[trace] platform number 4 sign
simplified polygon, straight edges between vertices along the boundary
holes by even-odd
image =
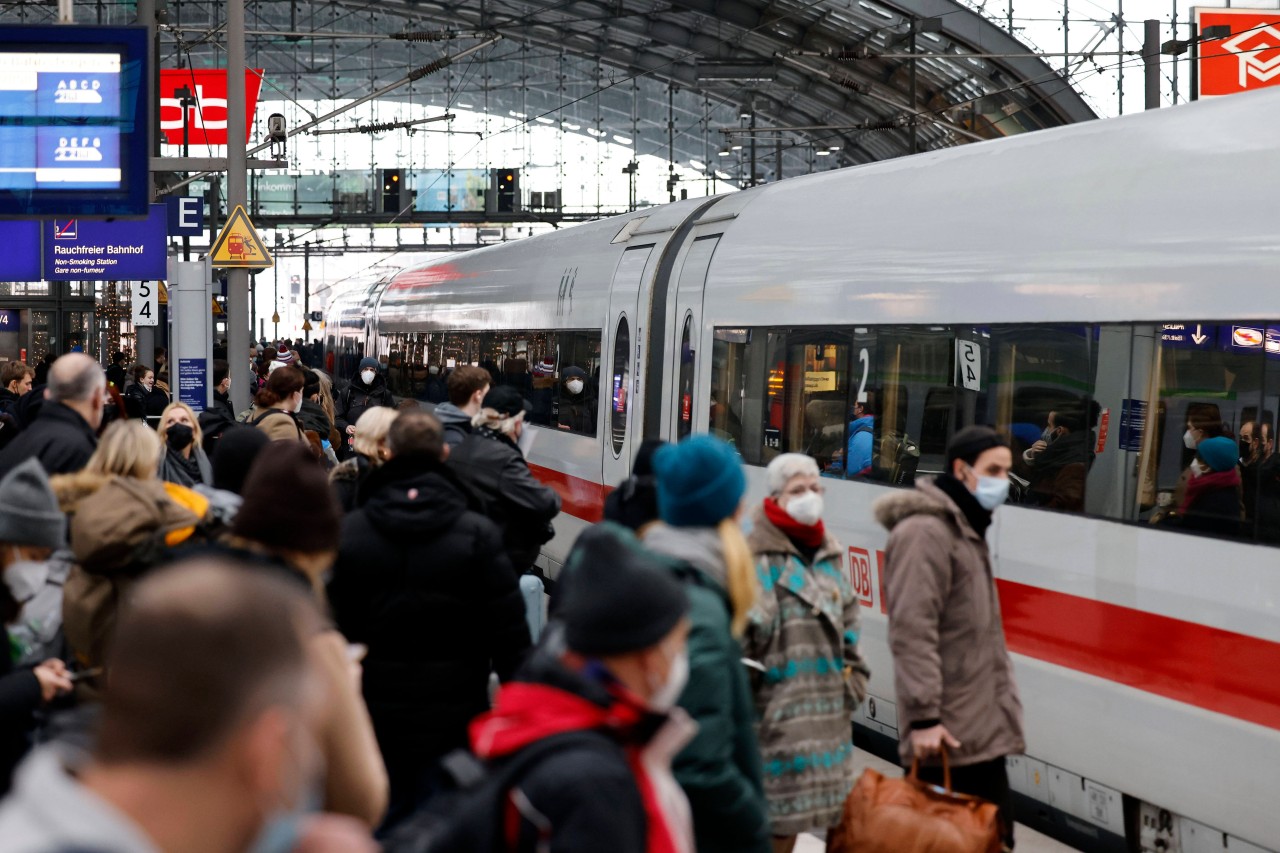
[[[957,368],[959,376],[959,383],[965,390],[981,391],[981,346],[977,342],[961,340],[957,340]]]
[[[132,304],[132,320],[134,326],[159,326],[158,314],[159,310],[159,302],[158,283],[153,281],[141,281],[133,283]]]

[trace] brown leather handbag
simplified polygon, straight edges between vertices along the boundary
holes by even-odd
[[[870,768],[865,771],[845,801],[839,824],[828,839],[827,850],[831,853],[999,853],[1002,849],[1002,828],[997,806],[978,797],[954,793],[951,788],[949,763],[943,750],[944,788],[933,786],[918,779],[918,761],[914,760],[909,774],[903,778],[888,778]]]

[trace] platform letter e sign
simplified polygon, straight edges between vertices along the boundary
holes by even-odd
[[[863,606],[872,607],[874,603],[871,568],[871,557],[869,551],[859,548],[849,547],[849,565],[850,581],[855,595]]]

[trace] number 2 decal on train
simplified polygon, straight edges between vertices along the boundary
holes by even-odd
[[[572,307],[573,291],[578,268],[574,267],[565,270],[561,277],[557,299],[556,316],[561,317],[571,315]]]

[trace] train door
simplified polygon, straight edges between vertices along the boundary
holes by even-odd
[[[603,472],[605,485],[614,485],[629,476],[634,449],[640,445],[636,430],[632,428],[633,412],[639,400],[642,329],[639,324],[641,297],[646,270],[653,246],[634,247],[625,251],[616,269],[610,294],[610,309],[606,327],[605,348],[601,355],[601,371],[605,380],[602,390],[601,407],[604,411],[604,432]]]
[[[685,257],[677,281],[674,322],[669,340],[671,369],[668,387],[673,390],[667,436],[673,441],[678,441],[691,434],[696,425],[706,423],[701,414],[709,412],[711,407],[724,402],[699,398],[697,387],[699,341],[703,338],[703,297],[705,283],[710,263],[721,234],[696,237]]]

